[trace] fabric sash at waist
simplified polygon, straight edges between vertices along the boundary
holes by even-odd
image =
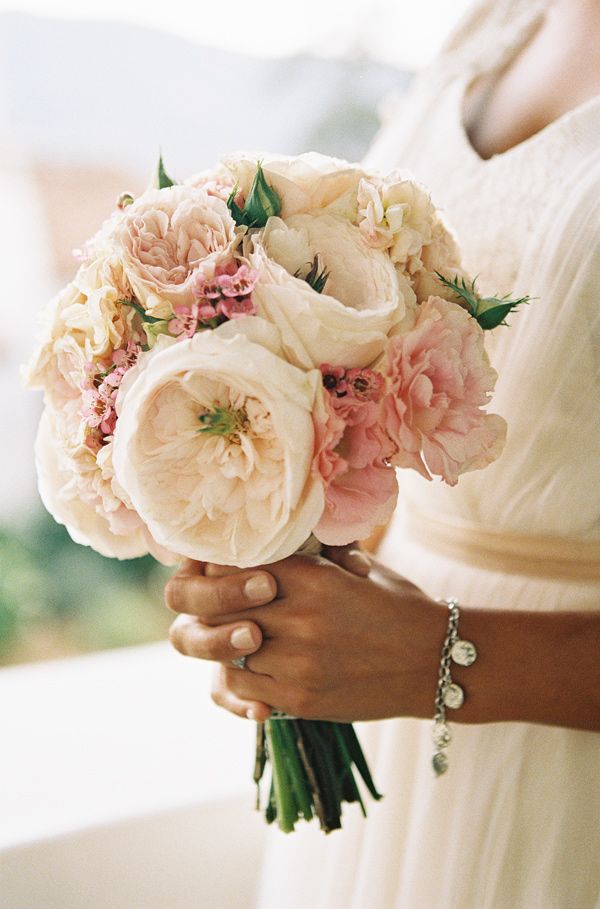
[[[552,579],[578,580],[583,581],[600,580],[600,540],[590,540],[552,536],[538,536],[522,535],[491,529],[472,523],[455,519],[449,520],[407,508],[406,513],[406,526],[409,536],[423,546],[450,558],[493,571],[514,574],[521,574]]]

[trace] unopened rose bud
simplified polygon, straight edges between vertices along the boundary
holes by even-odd
[[[117,199],[116,205],[119,210],[123,210],[134,202],[134,198],[132,194],[128,192],[122,192]]]

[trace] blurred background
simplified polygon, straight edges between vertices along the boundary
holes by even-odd
[[[274,0],[247,3],[231,0],[228,5],[174,1],[155,5],[137,0],[33,0],[0,5],[0,180],[5,218],[1,220],[0,251],[5,279],[0,357],[2,424],[4,428],[3,468],[0,472],[0,663],[9,664],[164,638],[170,619],[160,602],[165,572],[148,558],[119,564],[71,543],[66,532],[43,511],[36,494],[32,444],[41,405],[38,395],[22,390],[17,370],[33,346],[39,310],[72,275],[77,267],[72,254],[111,212],[117,194],[125,189],[138,193],[147,183],[161,147],[170,172],[181,178],[211,165],[220,154],[242,148],[298,153],[310,149],[359,161],[373,137],[386,104],[404,90],[414,72],[426,65],[466,6],[465,0],[371,0],[305,0],[297,7]]]

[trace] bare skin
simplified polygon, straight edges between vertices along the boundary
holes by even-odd
[[[180,614],[172,626],[171,641],[181,653],[218,663],[213,697],[217,704],[240,716],[267,719],[273,706],[308,718],[346,721],[398,716],[431,717],[441,649],[447,622],[446,610],[409,582],[350,547],[328,550],[328,560],[293,557],[264,569],[239,572],[194,562],[187,563],[166,586],[167,606]],[[576,612],[566,610],[555,613],[518,610],[492,611],[466,604],[461,611],[461,635],[477,643],[480,657],[471,668],[453,670],[453,677],[467,689],[466,704],[452,717],[462,723],[483,723],[510,720],[600,731],[600,611]],[[600,93],[600,56],[596,51],[600,28],[600,4],[594,0],[556,0],[538,31],[505,71],[477,81],[465,98],[464,122],[474,147],[484,159],[522,142],[571,109]],[[243,588],[247,580],[256,575],[266,583],[262,596],[248,597]],[[250,636],[247,646],[232,647],[231,634],[244,628]],[[250,654],[245,672],[231,666],[232,658]]]
[[[598,37],[600,33],[600,5],[594,0],[554,0],[541,26],[517,56],[501,73],[495,72],[480,78],[472,85],[466,97],[463,114],[464,124],[472,145],[483,159],[503,152],[524,141],[566,113],[600,93],[600,57],[598,53]]]
[[[366,720],[397,716],[431,717],[439,662],[447,621],[447,610],[414,585],[352,547],[327,550],[327,560],[295,556],[261,570],[239,571],[190,561],[167,583],[166,604],[180,614],[171,627],[171,642],[182,654],[220,662],[213,691],[214,702],[240,716],[266,720],[273,706],[304,718],[344,721]],[[522,721],[600,731],[600,611],[545,613],[513,610],[497,611],[465,607],[461,612],[461,635],[478,643],[479,657],[473,667],[453,669],[453,676],[467,691],[466,703],[452,718],[467,723]],[[247,580],[258,576],[267,586],[264,595],[255,599],[244,592]],[[232,636],[242,628],[247,630],[252,642],[240,648],[232,646]],[[248,654],[246,671],[233,668],[230,660]]]

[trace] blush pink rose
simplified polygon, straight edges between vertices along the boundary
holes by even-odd
[[[208,259],[217,259],[228,250],[235,238],[235,224],[224,200],[201,189],[180,185],[165,189],[148,191],[128,208],[116,231],[115,242],[133,291],[146,309],[159,318],[171,317],[173,305],[190,305],[194,302],[193,283],[198,267]]]
[[[389,389],[383,401],[385,427],[397,450],[391,461],[397,467],[412,467],[428,480],[437,475],[450,485],[455,485],[461,473],[486,466],[501,454],[506,436],[506,423],[500,416],[487,414],[482,408],[489,402],[497,377],[485,352],[483,331],[475,319],[457,304],[432,295],[418,308],[414,325],[405,334],[394,337],[389,344],[387,370]]]
[[[381,407],[373,401],[365,402],[354,398],[325,395],[326,415],[316,422],[316,451],[313,468],[320,476],[325,488],[325,508],[313,534],[325,545],[341,545],[368,537],[376,527],[386,523],[394,510],[398,492],[396,475],[386,459],[394,452],[381,423]]]

